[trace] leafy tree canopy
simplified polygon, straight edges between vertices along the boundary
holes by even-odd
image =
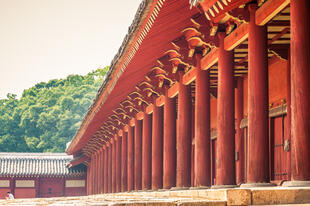
[[[54,79],[47,82],[41,82],[28,89],[24,90],[22,96],[19,100],[15,94],[7,94],[7,98],[0,100],[0,152],[65,152],[66,143],[71,140],[79,127],[83,117],[91,103],[97,92],[109,67],[104,67],[91,72],[84,76],[80,75],[70,75],[63,79]]]

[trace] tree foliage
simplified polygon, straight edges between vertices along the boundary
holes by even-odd
[[[83,117],[96,94],[98,89],[102,82],[105,75],[109,68],[106,67],[102,69],[100,68],[84,76],[80,75],[70,75],[65,79],[54,79],[47,82],[41,82],[28,89],[24,90],[22,96],[19,100],[15,94],[7,94],[7,98],[0,100],[0,152],[65,152],[66,143],[71,140],[79,127]]]

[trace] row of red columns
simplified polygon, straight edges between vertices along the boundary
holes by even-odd
[[[88,194],[139,190],[179,188],[211,186],[210,129],[210,111],[209,72],[201,70],[200,65],[201,56],[196,56],[198,72],[196,77],[195,100],[195,125],[194,184],[191,186],[192,102],[190,85],[179,84],[178,105],[176,110],[176,98],[169,98],[166,93],[164,107],[154,107],[152,115],[144,113],[143,120],[135,120],[135,127],[128,126],[128,132],[123,131],[122,136],[116,136],[97,154],[93,155],[88,170]],[[256,5],[250,5],[249,45],[248,98],[248,165],[245,180],[244,167],[244,154],[241,150],[244,146],[242,130],[237,126],[235,135],[235,115],[238,126],[243,118],[243,82],[241,78],[237,80],[236,100],[234,96],[234,85],[233,72],[234,66],[233,51],[225,51],[224,46],[224,33],[218,33],[219,43],[217,121],[216,178],[216,187],[229,186],[245,182],[249,185],[265,184],[269,182],[268,101],[268,67],[267,30],[266,26],[256,26],[255,21]],[[310,71],[308,67],[310,63],[310,20],[308,11],[309,1],[305,0],[291,1],[291,97],[291,130],[292,146],[291,177],[292,181],[310,181],[310,122]],[[97,182],[104,186],[97,188],[91,184]],[[238,152],[239,161],[235,162],[235,151]],[[180,73],[180,83],[182,80],[182,73]],[[302,21],[304,26],[298,25]],[[236,101],[236,112],[234,105]],[[100,170],[96,170],[99,165]]]

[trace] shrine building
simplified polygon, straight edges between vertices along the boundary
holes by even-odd
[[[73,157],[64,153],[0,153],[0,199],[3,199],[7,197],[7,192],[11,192],[16,198],[54,197],[69,196],[80,196],[86,194],[86,177],[85,166],[81,166],[70,168],[67,167],[69,162],[73,160]]]
[[[129,191],[145,191],[167,189],[252,187],[267,186],[310,186],[310,9],[310,0],[143,0],[130,27],[121,47],[113,60],[109,71],[94,101],[66,152],[76,158],[71,162],[71,166],[87,165],[87,194],[113,193]]]

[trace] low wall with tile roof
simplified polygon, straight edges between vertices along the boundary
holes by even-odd
[[[79,167],[68,168],[67,165],[73,158],[73,157],[64,153],[0,153],[0,199],[4,199],[6,196],[8,191],[12,192],[16,198],[52,197],[71,196],[77,196],[86,195],[86,175],[85,168]]]

